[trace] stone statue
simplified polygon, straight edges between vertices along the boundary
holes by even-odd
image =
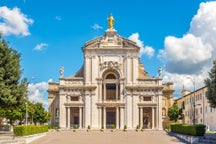
[[[161,66],[158,70],[158,77],[161,78],[162,78],[162,70]]]
[[[114,19],[111,13],[110,16],[108,19],[108,27],[109,29],[113,29],[114,21]]]
[[[60,77],[63,77],[64,69],[64,67],[62,65],[60,68]]]

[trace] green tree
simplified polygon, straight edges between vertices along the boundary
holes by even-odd
[[[168,109],[168,112],[169,120],[174,121],[176,122],[178,119],[182,119],[183,115],[182,113],[182,109],[181,109],[176,105],[174,105],[174,106]]]
[[[8,119],[10,124],[13,125],[14,125],[14,122],[18,120],[20,125],[21,124],[22,124],[23,119],[24,121],[25,115],[25,107],[23,106],[18,107],[20,108],[14,109],[15,108],[1,109],[0,112],[0,117],[2,117]]]
[[[214,60],[213,63],[213,67],[209,73],[209,78],[205,79],[205,81],[204,82],[207,87],[206,97],[207,97],[209,103],[212,108],[216,108],[216,60]]]
[[[35,111],[33,116],[33,120],[35,124],[38,123],[42,124],[47,122],[50,118],[51,117],[50,113],[47,112],[43,106],[42,103],[36,103],[34,106]]]
[[[20,54],[15,50],[9,47],[7,43],[2,37],[0,34],[0,108],[3,109],[14,108],[19,106],[22,105],[24,98],[25,93],[26,95],[27,86],[26,82],[28,81],[25,79],[20,82],[20,78],[22,71],[20,68]]]

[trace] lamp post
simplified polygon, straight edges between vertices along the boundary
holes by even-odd
[[[26,100],[26,111],[25,118],[26,126],[28,123],[28,97],[29,91],[28,90],[28,86],[32,79],[33,81],[34,77],[31,77],[30,81],[27,83],[27,87]]]
[[[193,92],[194,96],[193,101],[193,125],[195,125],[195,79],[190,77],[186,77],[191,80],[193,84],[193,89],[194,87]]]

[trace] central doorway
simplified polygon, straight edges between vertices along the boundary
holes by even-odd
[[[113,124],[114,125],[116,126],[116,108],[107,108],[106,115],[106,128],[111,129]]]

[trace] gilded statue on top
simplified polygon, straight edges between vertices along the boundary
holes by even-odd
[[[108,19],[108,27],[109,29],[113,29],[114,21],[114,19],[111,13]]]

